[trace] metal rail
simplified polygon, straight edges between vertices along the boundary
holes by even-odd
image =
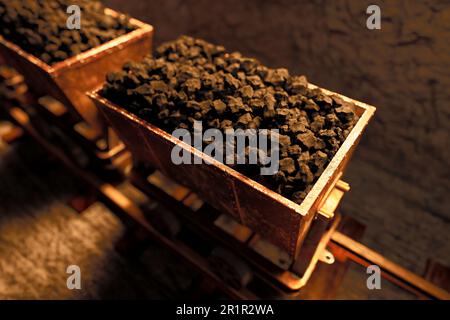
[[[376,265],[380,267],[382,274],[386,279],[403,288],[423,298],[428,298],[446,300],[450,300],[450,294],[446,291],[440,288],[421,277],[402,267],[369,248],[358,242],[337,231],[331,235],[331,246],[336,245],[345,250],[345,255],[350,259],[363,266]]]

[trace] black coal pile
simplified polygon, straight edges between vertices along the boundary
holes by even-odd
[[[305,76],[291,76],[287,69],[271,69],[251,58],[244,57],[238,52],[229,53],[221,46],[213,45],[202,40],[182,36],[178,40],[164,44],[158,48],[154,58],[148,56],[142,62],[128,62],[119,73],[110,73],[101,94],[117,104],[126,108],[133,113],[170,133],[177,128],[192,130],[194,121],[202,121],[203,129],[216,128],[223,130],[228,128],[241,129],[279,129],[280,151],[279,172],[272,176],[259,176],[259,170],[252,170],[251,166],[239,166],[235,169],[298,203],[303,200],[349,133],[357,121],[354,105],[343,101],[339,97],[326,95],[319,89],[308,89]]]
[[[130,24],[128,16],[121,16],[116,19],[104,14],[105,7],[97,0],[0,0],[0,34],[19,46],[27,52],[37,57],[48,64],[53,64],[98,46],[133,30],[135,28]],[[78,5],[81,10],[81,30],[68,30],[67,21],[70,16],[67,12],[67,8],[72,5]]]

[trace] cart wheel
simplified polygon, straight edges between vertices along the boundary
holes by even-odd
[[[229,285],[236,289],[240,289],[246,286],[253,278],[253,274],[249,266],[240,258],[228,250],[221,247],[215,247],[212,252],[209,259],[211,267],[219,277],[223,280]]]

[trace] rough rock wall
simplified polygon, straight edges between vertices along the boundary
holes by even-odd
[[[386,1],[346,0],[327,1],[261,0],[238,1],[174,0],[107,0],[105,4],[152,23],[156,29],[156,44],[186,34],[203,38],[255,57],[272,67],[287,67],[293,73],[305,74],[311,82],[376,106],[377,114],[351,164],[346,176],[353,188],[343,206],[343,211],[363,221],[368,227],[364,242],[417,272],[422,272],[427,257],[433,257],[450,266],[450,215],[448,195],[450,188],[450,152],[448,147],[450,111],[450,2],[446,0],[425,1],[400,0]],[[377,4],[381,7],[382,30],[367,30],[365,10],[369,4]]]

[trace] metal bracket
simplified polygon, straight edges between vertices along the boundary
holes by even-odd
[[[319,257],[319,261],[330,265],[334,263],[335,262],[335,258],[333,254],[329,251],[326,249],[324,249],[320,255]]]
[[[349,184],[339,179],[336,184],[327,196],[325,201],[322,205],[318,211],[318,213],[326,219],[330,219],[334,217],[334,213],[346,192],[350,190]]]

